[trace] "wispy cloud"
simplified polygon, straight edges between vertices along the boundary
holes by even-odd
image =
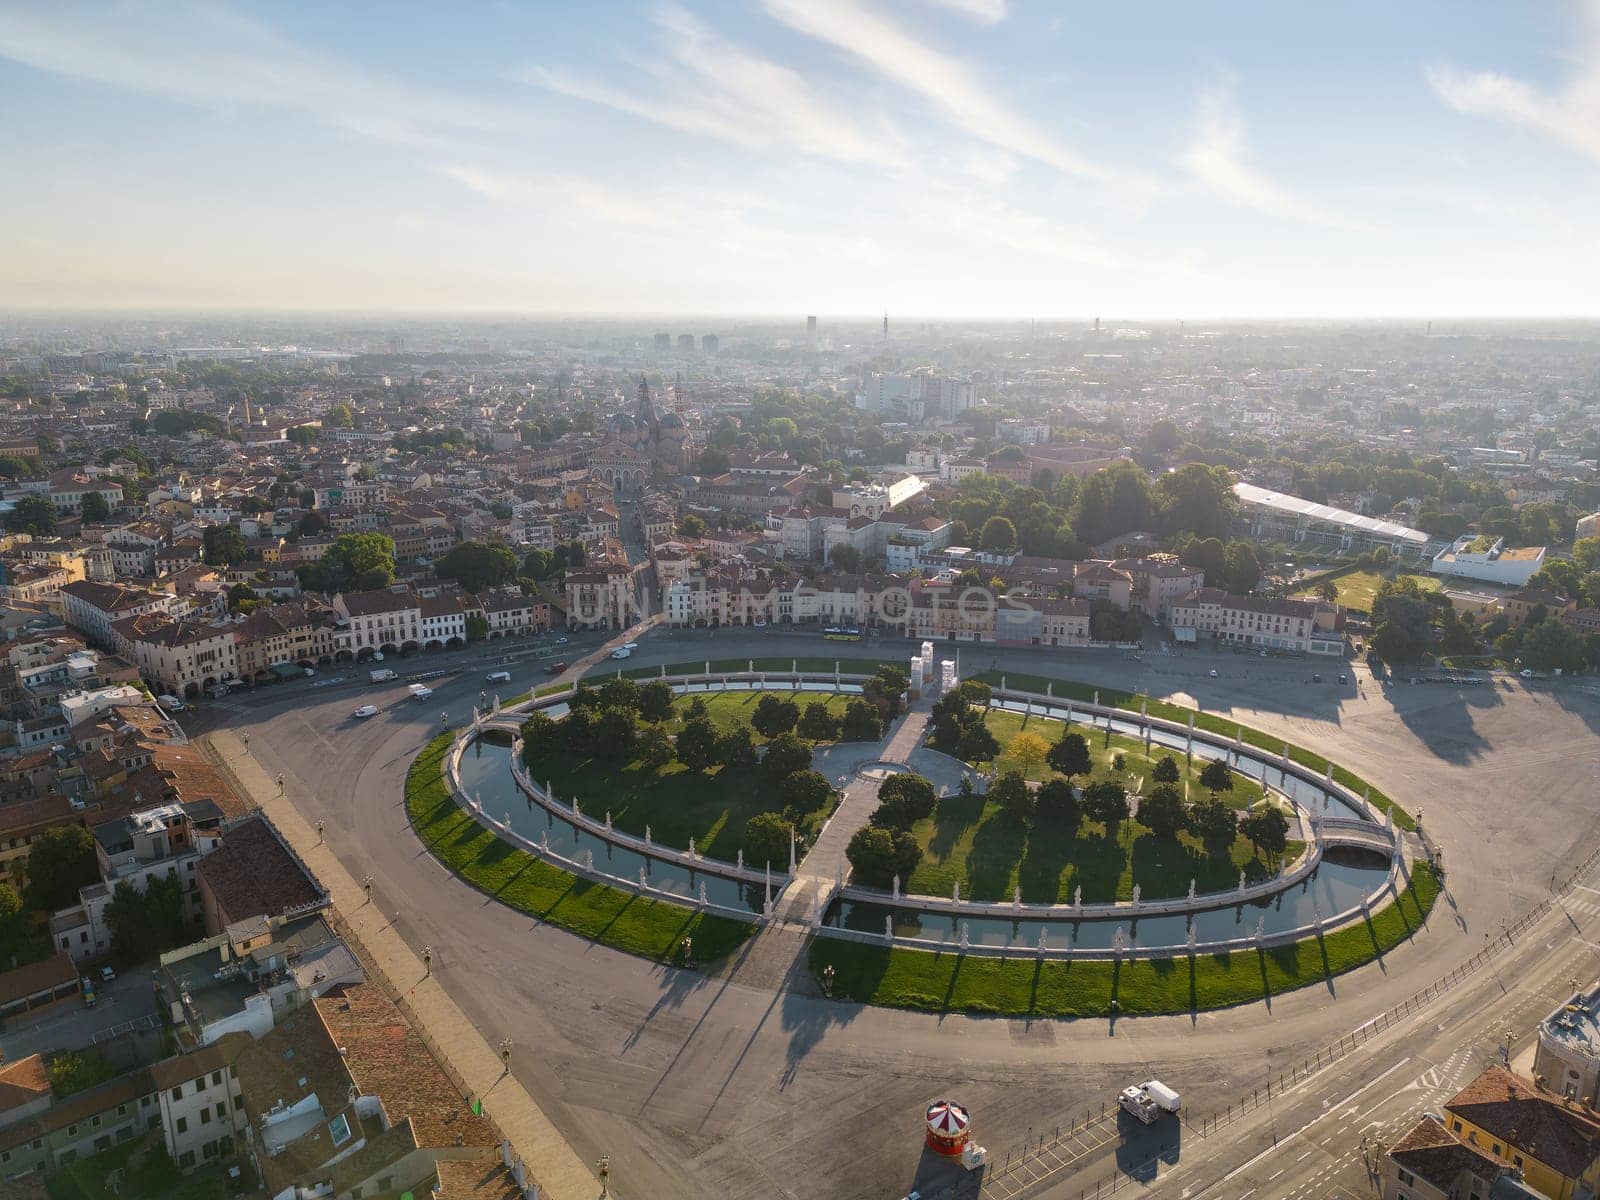
[[[771,15],[792,29],[832,45],[872,67],[881,74],[920,95],[960,129],[995,146],[1086,179],[1108,181],[1120,174],[1066,147],[989,93],[969,65],[918,40],[892,21],[855,0],[764,0],[764,6]]]
[[[607,225],[652,229],[665,229],[676,222],[660,206],[641,203],[629,195],[593,180],[565,174],[536,176],[512,174],[471,164],[442,164],[437,169],[439,174],[488,199],[555,212],[574,213]]]
[[[666,4],[653,13],[667,50],[677,67],[690,72],[689,83],[677,69],[660,81],[659,94],[647,95],[602,83],[559,68],[532,66],[519,74],[524,81],[688,133],[715,138],[748,149],[783,149],[846,162],[900,163],[904,153],[900,139],[888,126],[870,128],[818,94],[799,73],[729,42],[681,7]]]
[[[984,24],[995,24],[1005,19],[1008,12],[1008,0],[930,0],[935,6],[958,12]]]
[[[1181,159],[1182,166],[1212,193],[1228,202],[1291,221],[1342,229],[1364,229],[1359,219],[1326,208],[1277,183],[1247,161],[1244,124],[1228,88],[1219,88],[1201,98],[1199,127],[1195,138]]]
[[[1600,0],[1592,0],[1585,6],[1590,30],[1577,74],[1564,89],[1553,93],[1496,71],[1464,72],[1448,66],[1431,67],[1426,74],[1431,87],[1448,105],[1465,114],[1491,117],[1536,130],[1589,157],[1600,160]]]
[[[259,22],[216,5],[183,3],[109,8],[56,3],[0,10],[0,56],[34,68],[208,107],[244,104],[290,110],[382,140],[411,145],[431,145],[461,130],[506,131],[532,124],[531,115],[504,107],[439,96],[299,45]]]

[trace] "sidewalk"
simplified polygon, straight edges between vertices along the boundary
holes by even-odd
[[[465,1017],[435,977],[425,977],[422,962],[376,906],[368,903],[361,887],[288,800],[278,795],[276,784],[230,731],[219,731],[202,738],[203,747],[273,821],[279,831],[328,891],[341,925],[362,952],[390,981],[419,980],[406,993],[406,1007],[432,1046],[471,1094],[483,1098],[484,1111],[511,1143],[546,1200],[592,1200],[599,1195],[599,1182],[514,1076],[506,1075],[497,1051]]]

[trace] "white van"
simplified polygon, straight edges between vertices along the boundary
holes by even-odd
[[[164,709],[170,712],[181,712],[186,711],[186,704],[177,697],[169,694],[161,694],[156,697],[157,703]]]
[[[486,675],[486,681],[491,683],[500,682],[509,683],[511,680],[511,672],[504,670],[492,671]]]

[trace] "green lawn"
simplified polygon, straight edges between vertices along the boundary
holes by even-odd
[[[1414,579],[1423,591],[1439,590],[1441,582],[1437,577],[1409,572],[1396,572],[1391,576],[1375,571],[1355,571],[1336,578],[1332,581],[1338,589],[1337,604],[1365,612],[1370,612],[1379,586],[1385,577],[1398,578],[1405,576]],[[1295,597],[1312,598],[1317,597],[1317,586],[1313,586],[1293,593]]]
[[[1152,744],[1152,754],[1146,755],[1142,740],[1075,722],[1073,728],[1088,740],[1095,767],[1092,779],[1117,779],[1131,792],[1148,792],[1152,786],[1151,775],[1158,760],[1171,756],[1180,771],[1178,786],[1188,800],[1203,799],[1208,793],[1198,780],[1206,761],[1199,758],[1187,762],[1184,752]],[[1040,782],[1061,776],[1045,762],[1029,766],[1012,755],[1011,748],[1015,739],[1024,732],[1036,734],[1053,746],[1065,732],[1062,721],[991,708],[985,715],[985,722],[1001,747],[1001,755],[994,764],[999,773],[1020,770],[1028,780]],[[1260,783],[1233,771],[1233,790],[1219,794],[1224,802],[1243,811],[1263,799]],[[1120,754],[1124,763],[1120,771],[1113,765]]]
[[[822,702],[836,718],[841,718],[849,704],[857,696],[827,693],[785,692],[769,693],[740,691],[703,693],[677,697],[674,702],[675,719],[665,727],[674,735],[682,724],[687,711],[696,700],[704,701],[708,718],[721,734],[739,725],[748,725],[762,695],[771,694],[794,701],[802,714],[811,703]],[[752,727],[752,738],[758,746],[767,740]]]
[[[1331,934],[1277,949],[1152,960],[1142,958],[1120,961],[1041,961],[1029,955],[1010,959],[898,949],[823,938],[813,939],[809,961],[814,974],[831,964],[836,970],[832,994],[841,999],[934,1012],[961,1012],[1022,1017],[1091,1017],[1112,1015],[1131,1015],[1198,1011],[1251,1002],[1326,980],[1369,962],[1411,936],[1423,923],[1439,892],[1439,882],[1427,865],[1419,863],[1400,898],[1364,921]]]
[[[754,924],[719,915],[703,914],[662,900],[646,898],[577,877],[504,842],[481,826],[451,798],[441,772],[452,735],[445,733],[432,740],[412,763],[406,783],[406,804],[411,823],[425,847],[450,869],[501,903],[598,942],[659,961],[668,960],[684,936],[693,936],[696,958],[708,963],[720,960],[754,934]]]
[[[1138,713],[1142,702],[1147,703],[1149,716],[1186,724],[1193,709],[1137,693],[1044,676],[989,670],[972,677],[997,687],[1004,677],[1008,687],[1043,694],[1049,686],[1055,698],[1092,701],[1097,694],[1101,703]],[[1393,809],[1397,826],[1409,830],[1416,828],[1414,820],[1402,807],[1346,767],[1336,763],[1332,765],[1334,779],[1360,796],[1370,788],[1370,801],[1381,810]],[[1195,717],[1197,728],[1232,739],[1239,728],[1238,723],[1214,713],[1198,712]],[[1284,739],[1244,726],[1241,737],[1246,744],[1277,755],[1285,745]],[[1327,769],[1329,761],[1324,755],[1289,743],[1290,760],[1319,773]]]
[[[1238,838],[1227,856],[1207,855],[1197,840],[1184,833],[1175,839],[1158,838],[1134,821],[1124,822],[1113,839],[1099,823],[1084,821],[1073,835],[1050,822],[1038,822],[1029,830],[1016,825],[982,796],[942,796],[934,815],[915,824],[911,830],[925,854],[905,885],[905,891],[948,897],[959,879],[964,899],[1009,901],[1018,887],[1027,903],[1069,903],[1080,885],[1085,903],[1130,899],[1136,882],[1144,900],[1185,896],[1191,878],[1200,892],[1234,888],[1241,868],[1251,883],[1266,878],[1273,872],[1244,838]],[[1303,849],[1303,843],[1289,842],[1286,858],[1292,862]]]

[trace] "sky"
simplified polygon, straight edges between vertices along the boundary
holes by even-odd
[[[551,3],[79,3],[0,0],[0,306],[8,308],[259,309],[558,314],[892,314],[943,318],[1198,317],[1532,317],[1600,314],[1600,0],[1451,0],[1090,4],[1077,0],[778,0]]]

